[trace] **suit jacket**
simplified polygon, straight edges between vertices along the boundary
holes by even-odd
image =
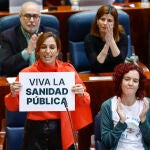
[[[27,48],[27,43],[26,39],[23,34],[21,30],[21,26],[17,26],[12,28],[11,28],[2,32],[1,35],[0,41],[1,41],[0,53],[1,59],[0,58],[1,70],[1,75],[4,76],[8,76],[10,77],[17,76],[20,70],[24,68],[29,66],[29,61],[25,61],[22,56],[21,53],[23,49]],[[38,33],[43,32],[51,31],[52,32],[58,35],[58,31],[52,28],[40,26],[39,29]]]

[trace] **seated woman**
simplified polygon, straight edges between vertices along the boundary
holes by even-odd
[[[150,109],[149,107],[150,103],[150,99],[145,97],[145,86],[144,84],[146,80],[146,77],[143,72],[142,68],[133,63],[122,63],[117,66],[116,67],[114,71],[113,78],[115,85],[115,90],[116,96],[113,97],[107,100],[102,104],[101,109],[101,139],[104,144],[108,149],[115,150],[127,150],[125,149],[134,150],[147,150],[150,145]]]
[[[91,28],[91,32],[85,37],[85,50],[87,54],[87,56],[91,65],[91,71],[96,73],[101,72],[112,72],[115,66],[120,63],[124,62],[125,59],[127,55],[128,45],[128,40],[123,27],[118,23],[118,13],[116,9],[112,6],[108,5],[104,5],[98,9],[95,19]]]

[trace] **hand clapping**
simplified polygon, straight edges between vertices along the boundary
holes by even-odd
[[[140,118],[141,123],[143,123],[146,119],[146,115],[149,109],[149,103],[147,99],[145,97],[143,100],[143,108],[139,116]]]
[[[124,110],[121,105],[121,98],[119,96],[117,99],[117,112],[120,118],[120,122],[123,123],[124,123],[126,119],[126,115]]]
[[[42,33],[43,35],[43,32],[39,33],[38,35],[34,34],[32,35],[29,41],[27,49],[27,53],[29,54],[33,53],[31,52],[34,51],[36,47],[36,43],[38,38]]]
[[[113,25],[109,23],[107,25],[105,39],[107,44],[109,45],[111,41],[113,38]]]

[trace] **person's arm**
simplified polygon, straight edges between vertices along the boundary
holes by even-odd
[[[120,51],[119,55],[115,57],[112,55],[112,51],[111,54],[109,54],[105,61],[106,64],[111,63],[109,64],[114,64],[114,66],[120,63],[124,62],[125,59],[127,55],[128,49],[128,39],[126,35],[124,34],[120,34],[120,41],[116,43],[116,45]]]
[[[19,97],[18,96],[14,97],[12,97],[11,93],[10,93],[6,95],[4,100],[5,102],[5,106],[8,110],[13,111],[18,111],[19,109]]]
[[[114,126],[112,118],[111,104],[111,100],[110,99],[106,101],[102,104],[101,109],[101,139],[105,146],[109,148],[114,148],[117,144],[121,135],[126,128],[127,128],[127,124],[125,123],[121,123],[120,121],[116,124],[115,128]]]
[[[139,127],[141,131],[143,139],[146,144],[150,146],[150,135],[149,137],[150,133],[150,99],[147,98],[149,106],[148,111],[146,114],[146,118],[144,120],[142,119],[140,124]],[[143,110],[145,111],[146,107],[145,109],[145,106]]]
[[[7,109],[11,111],[15,111],[19,110],[19,93],[21,86],[19,82],[18,81],[18,76],[16,80],[14,83],[10,84],[10,93],[6,95],[4,100],[5,102],[5,106]]]
[[[96,72],[100,72],[102,67],[103,67],[103,64],[98,61],[97,57],[102,50],[105,44],[105,43],[98,38],[95,37],[90,34],[89,34],[85,37],[84,41],[84,45],[86,54],[90,63],[92,70],[92,71]],[[104,51],[103,55],[104,53],[104,56],[107,52],[105,50],[107,50],[106,48]]]
[[[128,51],[128,38],[126,34],[120,33],[120,38],[119,42],[116,43],[116,45],[118,48],[120,52],[120,54],[116,57],[119,58],[123,61],[124,61],[127,55]]]
[[[97,61],[101,64],[103,64],[104,63],[106,58],[107,58],[109,47],[108,43],[107,45],[106,43],[103,48],[99,54],[97,56]]]
[[[109,44],[111,52],[113,57],[115,57],[119,56],[120,52],[120,51],[114,39],[113,38],[110,42],[110,44]]]
[[[71,66],[75,73],[75,87],[74,85],[72,89],[75,94],[76,104],[79,105],[90,105],[90,96],[86,89],[86,86],[85,85],[79,76],[79,75],[73,66],[71,64]],[[76,93],[75,91],[76,89]]]
[[[108,45],[99,38],[97,38],[89,34],[88,34],[85,39],[84,42],[85,46],[85,50],[91,66],[93,72],[101,72],[106,69],[106,66],[111,66],[111,68],[112,68],[118,64],[124,62],[125,59],[127,55],[128,47],[128,40],[126,35],[124,34],[120,34],[120,41],[116,43],[120,51],[120,54],[114,58],[111,52],[111,50],[108,50],[106,45]],[[101,59],[99,62],[98,59]],[[107,49],[108,51],[108,53],[107,54]],[[104,63],[101,63],[102,62]]]
[[[114,38],[113,33],[113,26],[110,24],[108,24],[105,37],[106,43],[109,45],[112,55],[114,58],[121,57],[122,57],[124,60],[127,54],[128,44],[127,36],[125,34],[121,33],[119,34],[120,38],[119,42],[121,43],[118,45],[117,44]],[[124,51],[124,53],[120,53],[122,52]],[[124,55],[125,53],[125,57]]]
[[[64,63],[65,68],[64,66],[62,70],[62,71],[69,72],[74,72],[75,74],[75,85],[73,85],[71,91],[72,89],[72,91],[75,95],[76,106],[77,105],[82,105],[80,106],[85,105],[90,105],[90,96],[88,92],[86,91],[86,87],[82,80],[81,79],[78,73],[72,64],[68,63]]]
[[[15,32],[11,33],[7,32],[3,32],[1,36],[1,45],[0,52],[2,68],[2,74],[8,76],[16,76],[21,69],[28,66],[28,61],[25,61],[23,58],[21,53],[24,48],[25,48],[26,44],[27,44],[25,39],[21,36],[16,37]],[[21,44],[20,42],[21,40]]]
[[[118,60],[118,64],[119,63],[123,62],[127,54],[128,46],[128,41],[126,36],[126,41],[123,42],[122,39],[121,35],[122,37],[123,33],[120,33],[119,36],[120,36],[119,38],[120,46],[118,46],[114,38],[114,30],[113,32],[114,28],[114,25],[112,23],[108,23],[107,25],[105,39],[107,45],[109,45],[112,56],[112,58],[116,59],[117,62]],[[126,52],[125,56],[123,55],[124,54],[120,52],[123,51],[123,47],[124,45],[126,49],[124,49],[125,52],[124,53]],[[121,62],[119,62],[119,60],[120,59]],[[125,37],[125,34],[124,35]]]
[[[113,57],[117,57],[120,53],[120,51],[117,45],[116,44],[115,39],[114,41],[113,31],[113,27],[112,23],[108,23],[107,25],[105,39],[107,45],[109,46]]]
[[[78,130],[86,126],[91,123],[92,123],[93,119],[92,118],[92,114],[90,106],[90,96],[88,92],[87,93],[86,88],[83,82],[79,76],[76,70],[72,65],[73,64],[67,63],[62,63],[65,64],[63,67],[61,71],[70,72],[75,72],[75,85],[77,85],[77,87],[78,88],[78,84],[79,85],[80,85],[79,89],[78,89],[77,89],[77,94],[75,91],[75,111],[70,111],[71,118],[73,126],[74,131],[75,130]]]

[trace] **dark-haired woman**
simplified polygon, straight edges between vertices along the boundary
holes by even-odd
[[[108,5],[104,5],[98,9],[96,16],[92,25],[90,33],[85,37],[85,42],[84,40],[85,46],[85,50],[91,66],[91,71],[95,73],[104,72],[112,72],[115,66],[120,63],[124,62],[125,59],[127,55],[128,45],[128,41],[127,36],[125,33],[123,26],[119,25],[118,18],[118,13],[115,7]]]
[[[150,111],[149,107],[150,103],[150,99],[145,97],[145,86],[144,84],[146,80],[146,77],[143,72],[142,68],[141,68],[133,63],[121,63],[115,67],[113,78],[115,86],[115,94],[117,95],[107,100],[102,104],[101,109],[101,139],[104,144],[108,149],[113,150],[147,150],[150,145]]]

